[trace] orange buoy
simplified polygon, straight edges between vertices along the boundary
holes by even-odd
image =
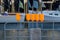
[[[21,17],[20,13],[16,13],[16,20],[19,21],[20,21]]]
[[[31,20],[31,14],[26,14],[26,19],[27,21]]]
[[[31,14],[31,20],[34,21],[35,19],[35,15],[37,14]]]
[[[39,19],[42,23],[44,20],[44,14],[39,14]]]
[[[36,14],[35,17],[37,19],[35,19],[38,23],[39,19],[39,14]]]

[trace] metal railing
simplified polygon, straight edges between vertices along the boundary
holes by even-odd
[[[19,22],[21,23],[0,23],[0,40],[60,40],[60,35],[59,37],[60,31],[60,22],[47,22],[43,23],[39,22],[23,22],[25,23]],[[26,24],[27,24],[27,25],[26,26]]]

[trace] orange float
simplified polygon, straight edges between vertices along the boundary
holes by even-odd
[[[26,14],[26,19],[27,21],[31,20],[31,14]]]
[[[42,23],[44,20],[44,14],[39,14],[39,19]]]
[[[39,14],[36,14],[35,17],[37,19],[35,19],[38,23],[39,19]]]
[[[31,14],[31,21],[34,21],[35,19],[36,14]]]
[[[21,20],[21,17],[20,13],[16,13],[16,20],[19,21]]]

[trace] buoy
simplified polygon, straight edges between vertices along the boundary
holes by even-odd
[[[31,14],[31,21],[33,22],[35,19],[35,15],[37,14]]]
[[[39,14],[36,14],[35,17],[37,19],[35,19],[38,23],[39,19]]]
[[[19,21],[21,20],[21,17],[20,13],[16,13],[16,20]]]
[[[39,14],[39,19],[42,23],[44,20],[44,14]]]
[[[26,19],[27,21],[31,20],[31,14],[26,14]]]

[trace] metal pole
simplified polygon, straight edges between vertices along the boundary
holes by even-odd
[[[32,15],[33,13],[33,3],[32,5]],[[33,0],[33,1],[34,1],[35,0]]]
[[[39,12],[40,10],[42,14],[42,0],[39,0]]]
[[[26,14],[28,11],[28,0],[27,0],[26,7]]]
[[[24,13],[27,13],[28,7],[27,8],[28,3],[27,5],[28,1],[29,0],[24,0]]]
[[[14,0],[10,0],[12,1],[12,12],[14,12]]]

